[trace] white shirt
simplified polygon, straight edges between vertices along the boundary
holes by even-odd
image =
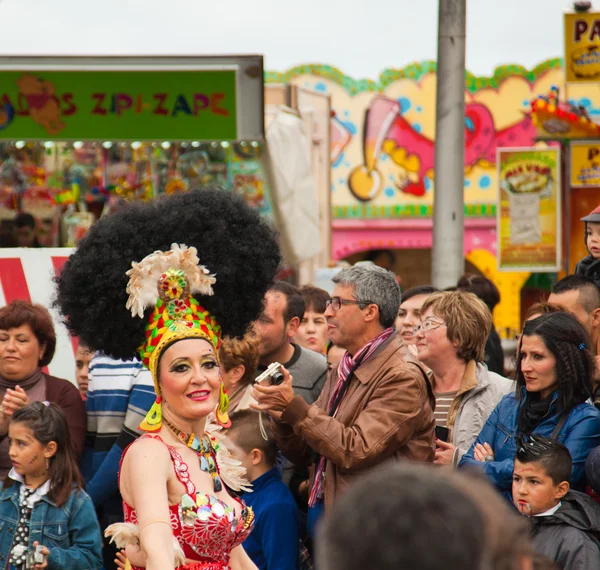
[[[27,506],[31,508],[44,496],[49,492],[50,486],[50,482],[48,479],[44,484],[37,488],[33,494],[28,498],[27,502]],[[8,475],[8,477],[18,482],[22,483],[20,491],[20,503],[23,503],[24,494],[24,490],[26,487],[24,479],[21,475],[16,472],[14,468],[12,468]]]
[[[539,517],[550,516],[556,513],[560,508],[562,504],[560,501],[556,506],[542,513],[537,514],[532,516]]]

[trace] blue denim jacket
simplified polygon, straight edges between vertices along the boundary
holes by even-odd
[[[481,468],[495,486],[511,502],[512,477],[517,446],[516,437],[518,430],[518,411],[521,404],[514,393],[505,396],[490,416],[475,442],[459,463],[459,467],[474,466]],[[585,461],[591,450],[600,445],[600,411],[588,403],[582,403],[572,409],[557,436],[558,440],[568,448],[573,460],[571,486],[577,490],[585,490],[586,481],[585,474]],[[541,436],[551,437],[559,421],[554,400],[548,414],[532,432]],[[494,452],[494,461],[482,463],[474,460],[474,449],[476,444],[486,442],[491,446]],[[523,388],[523,396],[527,395]]]
[[[48,570],[96,570],[102,568],[102,544],[101,533],[92,501],[85,492],[74,489],[67,501],[59,507],[45,495],[33,507],[29,540],[31,549],[35,541],[49,549]],[[19,517],[19,495],[21,483],[15,481],[13,485],[0,493],[0,568],[6,569]]]

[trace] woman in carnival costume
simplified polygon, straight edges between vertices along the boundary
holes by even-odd
[[[123,500],[126,523],[107,528],[119,546],[125,545],[132,568],[145,567],[149,570],[248,570],[256,568],[240,546],[254,524],[252,511],[226,491],[245,487],[244,471],[228,456],[217,424],[228,426],[228,399],[220,376],[218,354],[221,336],[241,336],[261,311],[263,297],[281,261],[275,233],[240,199],[218,190],[201,190],[141,204],[98,221],[68,261],[58,281],[57,302],[71,331],[89,346],[117,358],[131,358],[137,355],[153,374],[157,399],[140,427],[146,432],[123,453],[119,485]]]

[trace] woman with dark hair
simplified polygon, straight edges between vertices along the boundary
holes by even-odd
[[[149,570],[257,570],[240,545],[253,527],[253,512],[227,490],[243,490],[247,482],[238,468],[227,461],[227,443],[215,423],[228,428],[228,398],[220,371],[219,350],[222,336],[241,337],[262,312],[264,296],[281,262],[275,232],[240,198],[219,190],[193,191],[134,206],[98,221],[68,260],[59,278],[57,300],[72,332],[92,348],[116,358],[139,358],[152,374],[157,398],[140,427],[145,433],[123,452],[119,484],[127,525],[115,524],[106,530],[126,552],[134,568],[145,567]]]
[[[77,388],[71,382],[45,374],[42,369],[52,361],[56,345],[56,335],[50,314],[43,306],[17,300],[0,309],[0,392],[2,400],[0,407],[0,477],[4,478],[12,466],[8,454],[8,443],[6,437],[11,416],[19,409],[34,401],[48,401],[56,403],[65,413],[71,433],[71,439],[77,459],[81,457],[85,441],[86,425],[85,407]]]
[[[416,345],[416,339],[414,335],[414,328],[420,324],[422,306],[430,295],[438,291],[438,289],[429,285],[420,285],[407,290],[401,294],[401,303],[395,323],[395,328],[399,333],[405,345],[409,346]]]
[[[520,341],[517,359],[516,392],[505,396],[493,412],[469,451],[460,462],[460,466],[479,465],[501,492],[510,500],[514,459],[517,449],[517,436],[536,434],[557,439],[567,447],[573,459],[571,486],[578,490],[585,490],[585,461],[591,450],[600,444],[600,411],[587,402],[592,394],[591,380],[594,368],[589,346],[589,338],[581,324],[571,314],[560,312],[543,315],[526,323]]]

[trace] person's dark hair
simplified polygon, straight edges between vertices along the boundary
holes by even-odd
[[[254,449],[258,449],[263,452],[264,459],[267,465],[272,468],[275,464],[278,448],[270,426],[270,422],[267,416],[263,416],[262,421],[262,428],[267,438],[266,441],[261,432],[260,418],[261,413],[251,409],[246,409],[233,412],[230,417],[231,422],[231,426],[227,431],[227,435],[231,437],[236,444],[246,453],[250,453]]]
[[[12,248],[18,246],[18,240],[13,227],[5,225],[0,225],[0,248]]]
[[[485,477],[480,469],[467,468],[460,471],[453,470],[446,472],[445,476],[449,482],[475,502],[484,520],[484,527],[486,538],[486,551],[489,558],[489,563],[487,567],[491,570],[521,570],[523,559],[531,556],[533,552],[530,536],[530,528],[526,518],[516,512],[491,484]]]
[[[59,506],[63,505],[68,499],[74,487],[79,490],[83,489],[83,483],[71,441],[69,429],[64,413],[60,407],[53,403],[45,403],[37,401],[17,410],[12,416],[11,425],[21,423],[32,430],[34,436],[43,446],[55,441],[57,448],[55,455],[50,459],[49,474],[50,488],[47,496]],[[12,485],[12,480],[7,478],[4,483],[4,489]]]
[[[552,286],[552,293],[557,295],[572,291],[579,291],[579,303],[588,314],[600,307],[600,289],[592,279],[586,276],[574,275],[569,275]]]
[[[522,355],[520,350],[523,338],[527,336],[539,336],[556,360],[556,373],[558,385],[558,393],[557,410],[559,414],[568,414],[573,407],[584,402],[592,396],[592,378],[594,371],[594,365],[590,350],[590,342],[587,332],[574,316],[565,312],[558,312],[544,315],[526,322],[519,344],[516,367],[516,394],[519,399],[523,398],[522,389],[525,385],[525,380],[521,369]]]
[[[36,227],[36,222],[34,217],[31,213],[22,212],[17,215],[14,220],[14,224],[16,228],[20,228],[27,227],[33,229]]]
[[[249,325],[262,313],[264,295],[280,264],[281,257],[275,232],[254,208],[245,203],[242,198],[218,189],[195,190],[129,206],[124,210],[102,218],[93,226],[66,263],[57,281],[57,304],[71,333],[79,337],[93,350],[101,350],[109,356],[126,359],[138,356],[138,347],[144,336],[147,319],[153,308],[146,309],[145,318],[133,318],[126,306],[128,295],[126,290],[131,263],[140,261],[156,250],[167,251],[174,242],[197,248],[200,261],[217,279],[212,296],[196,296],[197,301],[214,316],[220,326],[223,337],[243,337]]]
[[[420,295],[429,295],[435,293],[440,290],[430,285],[420,285],[409,289],[401,293],[401,304],[413,297]]]
[[[269,292],[274,292],[283,294],[286,298],[286,308],[283,314],[284,324],[286,324],[296,317],[301,321],[304,315],[305,309],[305,301],[299,289],[291,283],[280,280],[274,282],[268,289]]]
[[[317,544],[317,566],[330,570],[361,570],[375,567],[379,570],[415,569],[424,570],[481,570],[487,560],[485,529],[483,517],[474,500],[447,480],[444,472],[427,467],[398,463],[374,471],[363,477],[336,501],[319,534]]]
[[[373,263],[380,257],[383,256],[387,257],[392,267],[396,261],[396,256],[392,250],[386,249],[378,249],[376,250],[372,250],[368,252],[366,256],[365,261],[369,261]]]
[[[300,289],[300,293],[304,299],[305,305],[305,311],[312,311],[323,314],[326,309],[326,302],[331,299],[330,293],[320,288],[309,285],[305,285]]]
[[[468,274],[464,274],[459,280],[457,284],[457,289],[460,291],[472,292],[482,300],[488,307],[491,312],[492,312],[501,299],[499,290],[493,282],[485,277],[480,275]]]
[[[51,362],[55,352],[56,344],[56,335],[52,319],[47,309],[41,305],[37,304],[33,304],[27,301],[15,300],[4,307],[0,308],[0,330],[7,330],[17,328],[23,325],[29,325],[40,345],[45,345],[44,355],[39,362],[40,367],[46,366]]]
[[[568,449],[561,443],[557,440],[536,435],[531,435],[520,438],[518,442],[517,453],[515,459],[523,464],[536,463],[543,467],[546,473],[552,480],[554,485],[557,485],[564,481],[570,481],[572,470],[572,458]]]

